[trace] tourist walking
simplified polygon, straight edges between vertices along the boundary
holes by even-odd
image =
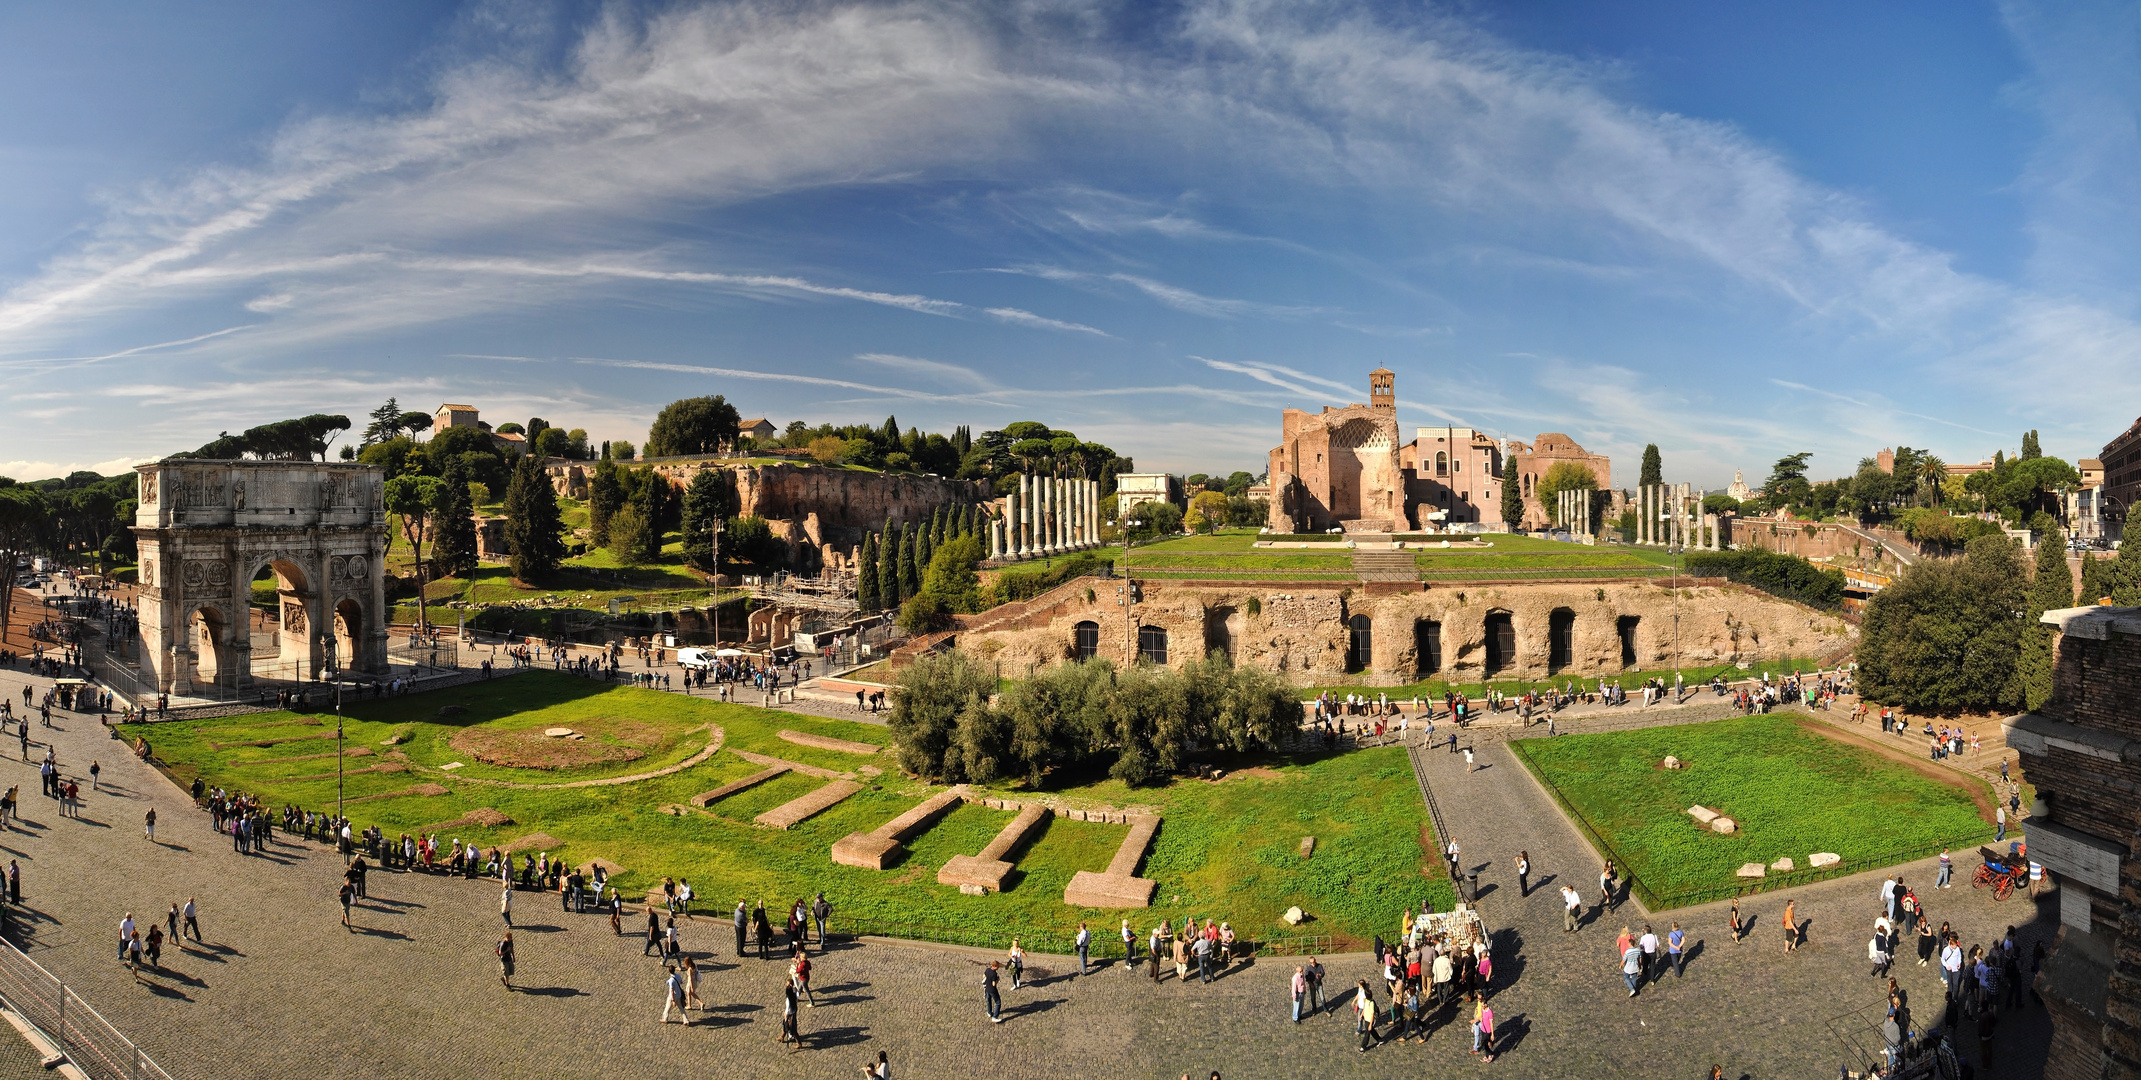
[[[1576,932],[1580,925],[1580,914],[1583,903],[1579,893],[1572,887],[1565,885],[1560,889],[1565,909],[1564,932]]]
[[[197,919],[197,911],[195,899],[190,896],[182,910],[183,929],[190,934],[197,944],[204,944]]]
[[[1736,945],[1745,937],[1746,925],[1742,919],[1739,908],[1739,900],[1735,897],[1731,903],[1729,925],[1732,943]]]
[[[145,813],[145,838],[153,843],[155,839],[154,835],[157,815],[155,809],[151,807]]]
[[[1939,869],[1935,888],[1950,888],[1952,869],[1952,862],[1949,850],[1945,848],[1941,852],[1939,858]]]
[[[746,954],[747,947],[748,910],[746,901],[739,899],[734,912],[735,955],[741,958]]]
[[[677,1021],[689,1026],[691,1022],[687,1011],[682,978],[675,966],[665,964],[664,995],[664,1005],[660,1019],[661,1024],[670,1022],[672,1013],[677,1014]],[[785,1030],[781,1037],[779,1041],[785,1041]]]
[[[1798,926],[1795,914],[1795,900],[1788,900],[1782,918],[1783,927],[1785,932],[1785,953],[1789,954],[1796,951],[1798,944]]]
[[[790,1041],[792,1050],[803,1049],[803,1038],[800,1031],[800,1012],[796,988],[792,982],[783,988],[783,1041]]]
[[[1528,896],[1528,877],[1530,870],[1528,851],[1521,851],[1516,861],[1516,869],[1520,887],[1520,898]]]
[[[1074,944],[1079,964],[1079,976],[1088,974],[1091,934],[1086,923],[1081,921],[1078,931],[1074,939]]]
[[[992,961],[983,973],[983,985],[985,1006],[988,1018],[993,1023],[1001,1023],[1001,1000],[998,982],[999,961]]]
[[[354,889],[348,880],[345,880],[340,887],[338,895],[342,910],[342,924],[347,929],[353,929],[351,922],[351,912],[354,896]]]
[[[1304,966],[1298,964],[1290,982],[1292,1002],[1292,1022],[1298,1024],[1301,1019],[1303,1005],[1307,996],[1308,984]]]
[[[1624,934],[1622,940],[1624,944],[1621,962],[1621,970],[1631,998],[1637,996],[1640,983],[1642,964],[1642,956],[1640,947],[1627,939]]]
[[[816,895],[811,908],[811,914],[816,926],[821,952],[827,947],[827,927],[832,908],[827,899],[824,892],[820,891]]]
[[[515,971],[515,946],[510,928],[503,935],[494,950],[499,963],[501,985],[511,991],[510,981]]]
[[[512,925],[512,911],[513,889],[509,882],[502,890],[499,909],[504,923],[509,929]]]
[[[1363,1053],[1367,1052],[1371,1044],[1376,1041],[1376,1008],[1367,981],[1361,980],[1356,983],[1356,996],[1354,1006],[1356,1014],[1356,1031],[1359,1038],[1359,1050]]]
[[[1685,945],[1685,935],[1677,921],[1671,924],[1666,941],[1669,959],[1675,978],[1680,978],[1684,975]]]

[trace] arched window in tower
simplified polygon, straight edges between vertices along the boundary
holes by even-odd
[[[1449,475],[1448,457],[1446,453],[1438,451],[1435,458],[1435,474],[1439,477]]]

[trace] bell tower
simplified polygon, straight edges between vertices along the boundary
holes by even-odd
[[[1370,406],[1381,409],[1395,409],[1394,385],[1394,373],[1386,368],[1378,368],[1370,373]]]

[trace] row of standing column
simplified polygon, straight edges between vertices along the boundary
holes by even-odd
[[[1645,545],[1676,546],[1683,549],[1718,550],[1722,548],[1719,516],[1701,511],[1701,494],[1684,483],[1677,485],[1646,485],[1636,489],[1636,543]]]
[[[1003,513],[993,518],[988,531],[990,559],[1017,560],[1049,556],[1095,547],[1099,542],[1099,486],[1098,481],[1026,476],[1002,499]]]

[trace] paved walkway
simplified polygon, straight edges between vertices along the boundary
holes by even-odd
[[[518,898],[519,990],[499,987],[490,950],[501,925],[493,886],[437,877],[375,873],[354,933],[339,926],[339,860],[323,848],[283,840],[268,856],[239,856],[162,776],[136,761],[90,717],[58,713],[49,737],[70,774],[99,759],[108,782],[72,820],[39,795],[32,765],[0,758],[0,783],[24,786],[25,820],[0,836],[0,856],[23,863],[25,947],[179,1077],[321,1075],[433,1077],[447,1067],[482,1074],[664,1074],[689,1068],[719,1076],[844,1076],[883,1048],[904,1075],[1176,1077],[1180,1075],[1409,1077],[1471,1058],[1462,1026],[1441,1029],[1424,1045],[1388,1045],[1360,1055],[1346,1020],[1325,1014],[1297,1027],[1286,1022],[1287,959],[1247,964],[1208,986],[1151,981],[1113,968],[1076,980],[1062,959],[1037,958],[1034,985],[1004,994],[1009,1023],[994,1027],[982,1017],[978,958],[967,952],[878,943],[839,947],[817,967],[820,1007],[804,1013],[815,1048],[798,1054],[774,1044],[783,964],[732,957],[727,926],[708,918],[686,925],[685,946],[708,961],[703,997],[714,1007],[689,1026],[658,1024],[661,968],[632,937],[613,937],[604,917],[560,914],[532,893]],[[1523,1076],[1698,1075],[1714,1060],[1734,1075],[1830,1077],[1843,1051],[1823,1021],[1879,1001],[1862,959],[1879,876],[1866,875],[1795,890],[1802,916],[1812,920],[1809,948],[1783,958],[1773,927],[1783,897],[1772,893],[1745,907],[1762,925],[1745,945],[1724,944],[1720,905],[1675,912],[1701,941],[1686,975],[1627,1000],[1609,938],[1637,909],[1563,936],[1554,885],[1573,874],[1595,898],[1596,860],[1502,746],[1480,743],[1481,773],[1461,774],[1461,756],[1426,754],[1428,778],[1485,888],[1480,907],[1497,934],[1497,1009],[1511,1067]],[[135,982],[115,960],[116,922],[129,910],[145,923],[188,896],[198,897],[208,946],[166,950],[168,969]],[[1978,942],[2032,913],[2027,898],[2000,905],[1966,887],[1932,896],[1932,911]],[[2038,1011],[2003,1025],[2003,1076],[2034,1077],[2047,1037]],[[1898,970],[1923,1017],[1938,999],[1938,979],[1913,963]],[[1507,861],[1520,846],[1531,850],[1541,891],[1518,899]],[[1329,960],[1334,989],[1373,974],[1366,956]],[[141,816],[152,805],[159,811],[158,845],[142,839]],[[23,676],[0,670],[0,692],[19,697]],[[2049,929],[2053,906],[2048,897],[2028,935]],[[1933,874],[1925,863],[1904,869],[1907,879],[1924,886]]]

